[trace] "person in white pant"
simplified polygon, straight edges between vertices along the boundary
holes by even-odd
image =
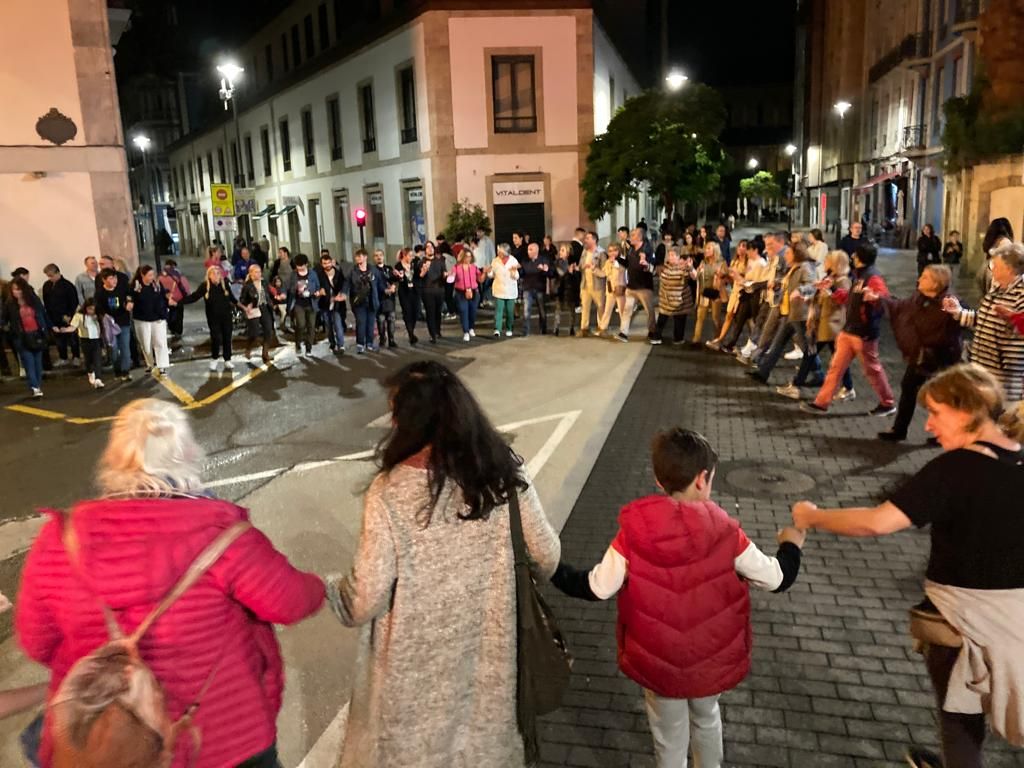
[[[147,373],[155,367],[160,375],[165,374],[169,366],[169,350],[167,340],[167,322],[169,301],[167,291],[156,279],[156,274],[152,266],[144,265],[139,268],[132,281],[132,318],[139,346],[145,360]]]
[[[590,334],[591,321],[591,307],[595,307],[598,326],[600,330],[605,309],[606,297],[606,280],[604,267],[607,256],[597,243],[597,234],[592,231],[586,234],[584,238],[584,248],[580,261],[580,269],[582,273],[581,290],[581,303],[582,309],[580,322],[581,336],[586,336]]]
[[[618,338],[622,340],[628,339],[628,321],[630,312],[627,306],[626,287],[627,289],[626,269],[618,260],[622,254],[619,244],[610,244],[607,251],[607,259],[604,266],[604,272],[606,279],[606,291],[603,311],[598,321],[598,329],[600,334],[606,333],[611,325],[613,311],[618,310],[620,327]]]

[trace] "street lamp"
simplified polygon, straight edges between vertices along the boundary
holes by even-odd
[[[794,144],[790,143],[785,146],[784,151],[787,156],[792,157],[798,149]]]
[[[748,159],[747,166],[751,170],[755,169],[759,166],[759,162],[756,158],[752,157]]]
[[[215,67],[221,76],[219,94],[226,112],[230,101],[236,135],[236,166],[235,187],[246,187],[242,144],[237,109],[237,101],[235,97],[236,83],[245,70],[233,62],[225,62]],[[239,221],[244,219],[246,239],[250,237],[248,217],[237,216]]]
[[[833,109],[837,112],[841,119],[844,118],[845,114],[852,106],[850,102],[843,100],[839,100],[834,104]]]
[[[147,151],[151,145],[151,138],[142,134],[133,137],[132,142],[140,150],[143,160],[143,182],[144,192],[151,225],[151,234],[155,263],[157,272],[162,272],[162,267],[156,241],[156,223],[148,163]]]
[[[677,91],[682,88],[689,78],[684,74],[678,70],[673,69],[666,77],[665,80],[670,90]]]

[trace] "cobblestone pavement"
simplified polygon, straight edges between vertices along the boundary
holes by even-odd
[[[755,644],[753,671],[744,683],[723,697],[727,766],[860,767],[902,765],[907,744],[936,745],[933,697],[921,658],[911,650],[905,610],[919,599],[928,545],[928,532],[912,530],[880,539],[844,539],[817,533],[808,538],[800,580],[783,596],[752,591]],[[619,506],[655,490],[648,457],[649,440],[657,430],[674,423],[700,430],[721,454],[713,499],[740,519],[747,533],[767,551],[775,552],[774,533],[788,521],[791,502],[805,497],[827,506],[847,506],[875,501],[938,453],[924,446],[923,418],[919,413],[907,443],[890,446],[875,439],[890,421],[864,415],[878,401],[854,364],[857,401],[833,406],[834,415],[824,418],[801,414],[794,403],[744,376],[742,367],[726,355],[663,346],[652,351],[562,532],[563,559],[581,567],[598,561],[615,533]],[[551,602],[576,658],[571,692],[564,707],[542,723],[542,766],[654,766],[652,747],[640,689],[616,670],[614,634],[615,602],[587,603],[571,600],[550,589]],[[913,253],[889,251],[878,260],[895,293],[906,295],[915,280]],[[987,766],[1024,766],[1024,754],[990,736]],[[882,353],[892,385],[897,387],[903,368],[887,327]],[[772,376],[773,385],[786,383],[793,366],[783,361]],[[761,492],[747,490],[750,479],[766,488]],[[801,473],[778,483],[788,470]]]

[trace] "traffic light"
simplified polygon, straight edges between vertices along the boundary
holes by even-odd
[[[365,248],[365,239],[364,230],[365,230],[367,214],[364,208],[360,207],[355,210],[354,214],[356,223],[359,229],[360,243],[361,248]]]

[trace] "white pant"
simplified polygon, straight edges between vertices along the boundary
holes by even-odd
[[[581,331],[589,331],[591,326],[590,312],[592,304],[594,305],[599,329],[601,328],[601,319],[605,310],[606,302],[604,290],[600,290],[583,288],[581,292],[581,314],[580,325]]]
[[[135,320],[134,324],[138,343],[145,360],[146,367],[151,368],[155,366],[163,371],[169,367],[169,352],[167,340],[167,322],[162,320],[153,322]]]
[[[628,320],[627,299],[626,295],[616,296],[612,293],[607,293],[605,296],[604,310],[598,322],[598,327],[601,332],[607,331],[611,323],[612,315],[613,311],[617,309],[619,316],[620,333],[628,335]]]
[[[692,740],[693,764],[696,768],[721,768],[724,756],[721,715],[718,695],[697,699],[677,699],[661,697],[645,689],[645,702],[655,747],[656,765],[660,768],[684,768],[688,767],[687,756]]]

